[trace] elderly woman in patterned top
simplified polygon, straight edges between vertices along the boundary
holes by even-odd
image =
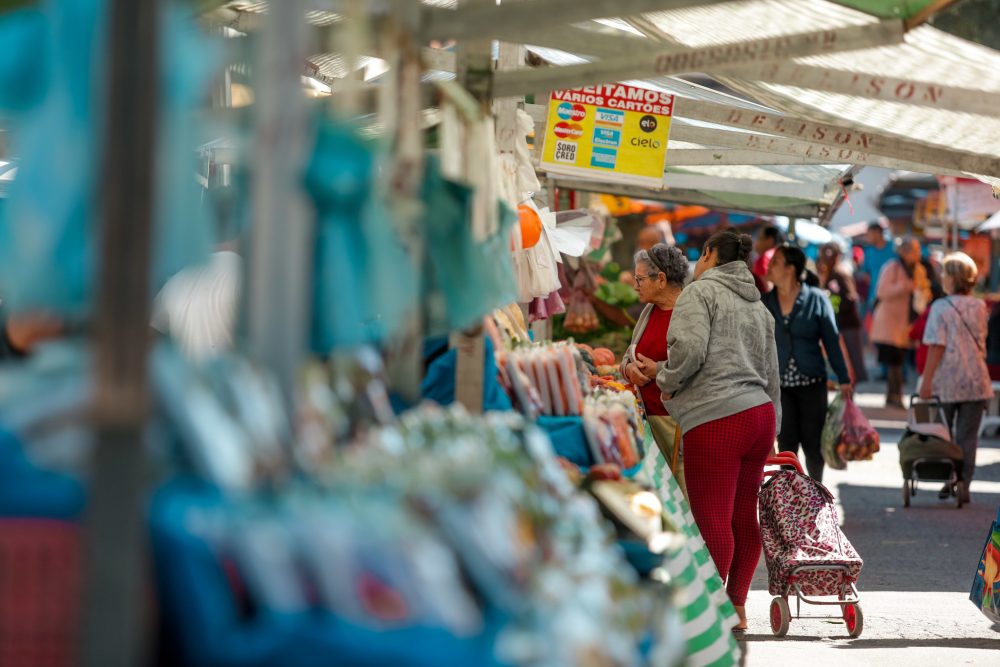
[[[937,396],[942,402],[954,441],[964,450],[963,484],[957,490],[966,504],[970,501],[969,486],[974,475],[981,419],[993,394],[992,385],[986,361],[987,310],[984,302],[970,294],[978,277],[977,265],[968,255],[960,252],[947,256],[943,263],[943,286],[948,297],[933,302],[922,341],[929,349],[920,391],[921,398],[928,399]],[[951,492],[950,485],[945,485],[940,494],[945,499]]]

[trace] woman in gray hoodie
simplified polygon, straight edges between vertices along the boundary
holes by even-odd
[[[779,366],[774,333],[774,320],[763,304],[748,264],[753,242],[749,236],[725,230],[710,237],[694,270],[695,280],[677,300],[668,336],[669,358],[656,377],[668,411],[681,425],[685,451],[684,469],[692,512],[741,620],[737,630],[746,629],[745,602],[762,547],[757,516],[757,496],[766,459],[771,454],[780,422]]]

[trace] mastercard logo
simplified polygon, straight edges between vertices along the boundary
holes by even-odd
[[[561,120],[574,121],[578,122],[582,120],[586,117],[586,108],[579,104],[572,104],[568,102],[563,102],[557,109],[557,114]]]
[[[563,122],[555,124],[554,133],[558,138],[563,139],[578,140],[583,134],[583,129],[580,125]]]

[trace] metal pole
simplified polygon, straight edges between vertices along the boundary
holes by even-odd
[[[143,591],[145,568],[145,503],[146,473],[143,434],[148,409],[147,362],[150,337],[150,264],[155,188],[154,160],[158,91],[158,3],[154,0],[113,0],[110,4],[110,48],[108,52],[108,105],[100,211],[102,216],[101,255],[95,335],[96,359],[95,448],[85,528],[84,560],[85,574],[82,663],[87,667],[132,667],[145,659],[144,631],[148,621]]]
[[[456,365],[456,401],[473,414],[482,412],[484,385],[485,342],[481,326],[470,331],[457,333],[451,339],[457,350]],[[456,65],[457,78],[486,109],[492,98],[492,81],[493,77],[492,42],[488,39],[469,39],[458,42]],[[491,0],[459,0],[459,9],[477,6],[485,8],[493,4]],[[516,106],[501,105],[516,114]],[[517,121],[516,117],[507,119]],[[514,136],[511,131],[510,141]]]
[[[275,373],[285,398],[287,408],[291,409],[297,371],[307,347],[311,308],[312,249],[313,227],[300,181],[307,148],[307,105],[300,78],[308,34],[304,0],[286,0],[273,4],[266,18],[254,64],[255,84],[253,175],[253,217],[246,280],[247,289],[244,303],[249,349],[256,360]]]

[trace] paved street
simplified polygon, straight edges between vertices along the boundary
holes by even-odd
[[[859,584],[865,621],[863,636],[851,641],[843,622],[817,619],[793,620],[787,638],[774,639],[768,621],[767,575],[762,558],[747,607],[751,623],[747,638],[748,667],[769,667],[773,665],[912,667],[966,665],[1000,666],[1000,627],[996,632],[968,599],[971,581],[988,529],[1000,503],[1000,439],[985,439],[980,446],[976,479],[971,488],[973,504],[958,511],[954,503],[937,499],[938,484],[923,484],[909,509],[903,509],[897,443],[906,419],[904,411],[879,408],[882,402],[874,386],[857,398],[882,436],[882,449],[873,462],[851,463],[846,471],[828,471],[824,481],[839,500],[844,530],[866,562]],[[804,615],[824,616],[829,608],[802,606]]]

